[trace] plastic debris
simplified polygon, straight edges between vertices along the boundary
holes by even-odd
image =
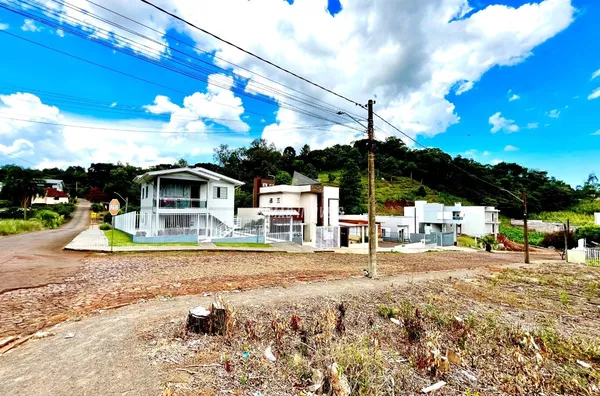
[[[249,358],[250,354],[248,352],[244,352],[242,355],[242,357],[247,358]]]
[[[73,333],[67,333],[64,337],[65,339],[69,339],[75,337],[75,334]]]
[[[463,376],[469,380],[473,382],[477,382],[477,380],[476,376],[472,374],[465,370],[462,370],[460,371]]]
[[[37,339],[53,336],[56,334],[52,332],[39,331],[34,334],[34,338],[39,338]]]
[[[308,391],[312,393],[316,392],[322,388],[324,381],[324,377],[323,373],[319,370],[315,369],[311,369],[312,374],[311,379],[312,377],[312,385],[307,388]]]
[[[265,350],[264,353],[265,358],[270,361],[273,362],[274,362],[277,360],[273,353],[272,352],[270,344]]]
[[[390,317],[390,321],[395,324],[397,325],[401,325],[401,322],[397,319],[392,317],[391,319]]]
[[[580,360],[577,360],[577,363],[581,366],[585,368],[588,368],[589,369],[593,367],[588,363]]]
[[[444,381],[440,381],[428,387],[422,389],[421,392],[424,393],[429,393],[439,389],[446,385],[446,382]]]
[[[349,396],[351,391],[349,383],[346,377],[341,373],[338,365],[334,362],[328,367],[329,375],[329,379],[334,396]]]

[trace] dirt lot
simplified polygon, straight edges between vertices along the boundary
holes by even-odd
[[[138,336],[152,356],[152,363],[160,365],[164,396],[233,394],[240,395],[314,395],[347,385],[352,394],[367,395],[420,394],[423,388],[444,380],[444,385],[435,395],[546,394],[598,394],[600,390],[600,345],[596,332],[600,323],[600,268],[560,264],[551,264],[533,268],[500,271],[474,279],[446,279],[393,287],[375,292],[371,291],[352,295],[342,294],[332,298],[317,297],[249,307],[234,305],[227,336],[207,337],[186,333],[184,319],[164,320],[162,325],[149,327]],[[341,375],[331,375],[328,368],[333,363],[339,364]],[[274,361],[267,360],[267,348],[271,350]]]
[[[0,337],[15,334],[27,334],[71,317],[81,316],[93,310],[113,307],[145,299],[230,290],[241,290],[268,286],[292,284],[296,282],[337,279],[361,275],[368,258],[363,255],[243,253],[219,252],[189,253],[93,255],[83,261],[84,266],[61,281],[29,289],[15,290],[0,294]],[[379,272],[383,275],[452,269],[476,268],[521,261],[521,256],[517,254],[494,254],[448,252],[404,255],[398,254],[379,254]]]

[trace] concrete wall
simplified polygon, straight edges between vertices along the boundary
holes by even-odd
[[[595,224],[600,226],[600,213],[594,213],[595,223]]]
[[[133,235],[132,238],[134,243],[169,243],[192,242],[198,243],[198,235],[194,234],[189,234],[187,235],[174,235],[152,236],[151,237],[137,236]]]
[[[335,187],[327,187],[327,186],[323,188],[323,210],[324,226],[335,226],[339,225],[339,188]]]
[[[238,208],[238,217],[241,218],[251,220],[258,220],[262,218],[264,218],[258,214],[261,210],[260,208]]]
[[[224,238],[215,238],[211,239],[211,242],[216,243],[222,242],[223,243],[233,243],[231,244],[240,243],[265,243],[265,239],[264,236],[250,236],[246,237]]]
[[[486,216],[485,211],[485,207],[481,206],[465,206],[461,208],[464,215],[461,224],[461,232],[464,234],[475,237],[481,237],[490,233],[486,232],[485,221]]]

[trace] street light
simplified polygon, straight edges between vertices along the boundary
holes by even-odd
[[[122,198],[124,197],[117,192],[114,193],[117,194],[121,199],[125,201],[125,213],[127,213],[128,202],[128,198]]]

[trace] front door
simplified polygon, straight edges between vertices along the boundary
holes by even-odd
[[[343,247],[349,247],[349,228],[347,227],[341,227],[340,230],[340,245]]]

